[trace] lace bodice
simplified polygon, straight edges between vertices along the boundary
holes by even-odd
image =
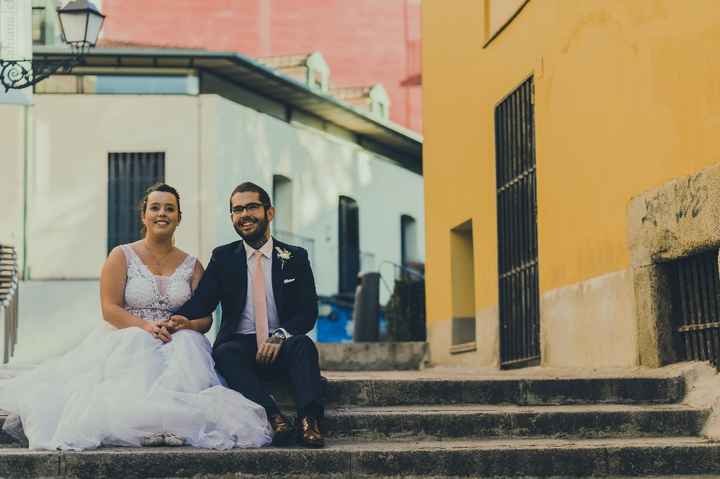
[[[191,280],[196,258],[188,255],[171,276],[158,276],[153,274],[129,245],[122,245],[122,249],[125,255],[127,266],[127,277],[124,296],[125,308],[129,313],[148,321],[166,320],[174,311],[184,304],[192,296]]]

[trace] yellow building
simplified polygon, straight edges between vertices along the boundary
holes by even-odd
[[[440,364],[465,364],[480,367],[508,367],[528,365],[598,367],[656,365],[669,360],[657,351],[662,340],[637,317],[646,304],[639,284],[632,257],[632,198],[678,177],[689,175],[720,162],[720,5],[717,0],[427,0],[423,1],[424,165],[427,237],[427,318],[432,362]],[[684,250],[688,253],[719,242],[716,233],[707,243]],[[659,248],[651,258],[668,260]],[[684,217],[676,217],[682,232]]]

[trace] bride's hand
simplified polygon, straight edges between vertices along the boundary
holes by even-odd
[[[160,322],[155,323],[149,322],[143,326],[143,329],[150,333],[153,337],[161,340],[162,342],[166,343],[171,340],[171,334],[166,326]]]

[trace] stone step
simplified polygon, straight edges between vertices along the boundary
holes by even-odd
[[[450,368],[433,368],[420,371],[365,371],[351,372],[323,371],[326,378],[325,397],[329,406],[381,406],[463,404],[504,404],[533,405],[606,403],[611,404],[667,404],[680,402],[686,393],[686,376],[712,368],[702,363],[682,363],[655,370],[633,370],[599,374],[593,371],[578,370],[567,373],[539,368],[512,371],[454,370]],[[267,384],[280,404],[292,404],[292,396],[286,380]],[[0,368],[0,382],[14,376],[19,368]]]
[[[685,395],[685,381],[682,376],[664,377],[559,378],[521,378],[499,379],[467,378],[403,378],[398,372],[394,378],[368,378],[366,373],[360,373],[354,377],[347,373],[339,377],[329,376],[325,394],[327,404],[339,406],[385,406],[453,404],[507,404],[526,405],[610,403],[619,404],[652,403],[656,404],[680,402]],[[282,404],[291,403],[289,389],[279,383],[272,386],[275,395]]]
[[[542,439],[467,441],[394,441],[390,442],[330,441],[326,448],[317,450],[294,448],[269,448],[246,450],[217,451],[187,448],[102,449],[82,452],[59,452],[0,449],[0,478],[122,478],[127,479],[201,477],[205,479],[240,477],[332,477],[336,478],[385,477],[564,477],[720,474],[720,446],[699,438],[663,437],[663,438],[570,440]]]
[[[560,406],[498,406],[476,405],[436,406],[400,406],[380,408],[364,407],[343,408],[327,411],[322,427],[330,437],[368,440],[413,438],[420,439],[524,437],[589,438],[672,436],[699,436],[711,410],[679,405],[582,405]]]
[[[428,440],[527,437],[570,438],[606,438],[670,436],[696,436],[700,434],[711,410],[680,405],[628,405],[516,406],[463,405],[451,406],[408,406],[377,408],[365,407],[329,409],[322,424],[324,432],[331,438],[365,440],[394,440],[403,439]],[[14,445],[17,441],[0,430],[0,445]],[[4,422],[6,416],[0,416],[0,428]]]

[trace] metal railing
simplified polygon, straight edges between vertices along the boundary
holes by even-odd
[[[426,341],[425,283],[424,276],[419,272],[413,269],[390,263],[397,268],[401,268],[401,274],[395,278],[393,290],[385,307],[385,317],[388,327],[388,336],[394,341]]]
[[[3,363],[7,363],[12,356],[17,342],[18,324],[18,279],[17,256],[14,248],[10,246],[0,244],[0,320],[2,320],[3,332],[2,350]]]
[[[720,366],[720,279],[718,273],[718,250],[714,249],[709,251],[682,258],[672,262],[671,283],[672,290],[673,346],[681,360],[707,360],[716,366]]]

